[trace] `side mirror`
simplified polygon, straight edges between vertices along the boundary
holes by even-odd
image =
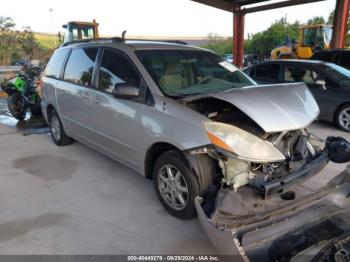
[[[322,86],[322,89],[326,90],[326,81],[323,79],[316,79],[316,85],[320,86],[321,88]]]
[[[135,98],[139,97],[139,88],[135,86],[129,85],[125,83],[116,83],[114,86],[113,91],[112,93],[114,97],[124,99],[128,99]]]

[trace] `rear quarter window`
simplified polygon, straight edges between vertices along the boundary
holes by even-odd
[[[60,74],[66,57],[69,51],[68,47],[63,49],[60,49],[56,50],[50,59],[47,66],[46,66],[44,74],[45,76],[58,79],[60,78]]]
[[[92,77],[98,50],[97,48],[76,48],[78,49],[73,49],[71,53],[65,68],[64,76],[64,80],[72,83],[81,85],[86,86],[91,86],[92,82]]]

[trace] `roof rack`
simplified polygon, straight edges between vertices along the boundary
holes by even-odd
[[[122,43],[126,41],[137,41],[156,42],[160,42],[177,44],[184,45],[189,45],[185,42],[180,40],[166,40],[146,39],[125,39],[121,37],[111,37],[109,38],[85,39],[68,42],[62,44],[62,47],[68,46],[74,44],[84,43],[95,42],[104,42],[108,41],[113,42]]]
[[[183,45],[187,45],[189,44],[185,42],[180,40],[165,40],[149,39],[125,39],[128,41],[138,41],[143,42],[141,41],[150,42],[157,42],[170,43]]]
[[[68,46],[74,44],[84,43],[95,42],[104,42],[108,41],[122,43],[120,42],[124,42],[124,39],[120,37],[111,37],[109,38],[102,38],[86,39],[78,40],[64,43],[63,45],[62,43],[62,47]]]

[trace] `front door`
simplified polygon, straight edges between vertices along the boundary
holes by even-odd
[[[136,166],[135,159],[139,159],[142,150],[145,132],[142,122],[144,113],[144,95],[145,85],[139,74],[133,65],[124,54],[114,49],[106,49],[103,51],[95,94],[91,106],[90,116],[91,118],[91,126],[95,134],[94,139],[95,147],[129,165]],[[120,99],[116,98],[111,94],[116,83],[123,83],[140,88],[140,97],[135,99]]]

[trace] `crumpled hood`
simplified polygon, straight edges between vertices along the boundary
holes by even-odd
[[[225,92],[210,94],[211,96],[231,103],[245,113],[265,130],[265,132],[276,132],[300,129],[307,126],[316,119],[319,113],[319,108],[313,96],[304,83],[297,83],[295,84],[287,84],[265,85],[230,90]]]

